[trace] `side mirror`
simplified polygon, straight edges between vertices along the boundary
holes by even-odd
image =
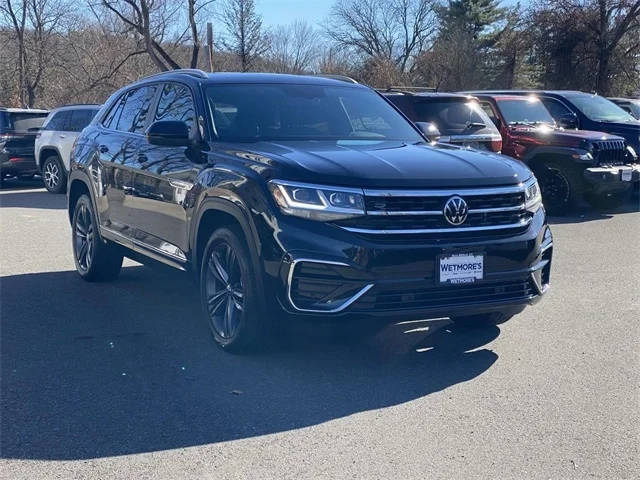
[[[560,127],[567,129],[578,129],[578,120],[576,115],[572,113],[562,115],[558,120],[558,123]]]
[[[146,131],[146,137],[148,142],[153,145],[166,146],[189,146],[192,142],[189,133],[189,129],[186,123],[181,121],[158,121],[151,124]]]
[[[439,142],[441,134],[439,130],[436,125],[430,122],[416,122],[415,124],[422,134],[431,142]]]

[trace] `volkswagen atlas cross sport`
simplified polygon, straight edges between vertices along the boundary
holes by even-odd
[[[257,346],[273,328],[291,321],[351,323],[370,319],[371,324],[446,316],[462,324],[502,323],[542,297],[548,287],[552,254],[552,240],[535,177],[523,163],[488,152],[430,145],[418,129],[376,91],[361,85],[322,77],[243,73],[206,73],[187,69],[150,76],[113,94],[75,143],[67,193],[76,271],[87,281],[112,280],[119,274],[123,256],[155,260],[193,273],[198,280],[204,315],[218,344],[230,351]]]

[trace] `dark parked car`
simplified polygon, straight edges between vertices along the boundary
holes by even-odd
[[[435,127],[439,142],[463,146],[495,152],[501,152],[502,138],[499,132],[475,99],[467,95],[433,92],[418,92],[406,90],[388,90],[380,92],[397,107],[411,120],[416,123],[428,123]]]
[[[0,107],[0,181],[7,177],[30,178],[38,172],[34,159],[34,144],[37,132],[42,125],[48,113],[44,110],[5,108]]]
[[[636,119],[617,105],[604,97],[598,95],[576,91],[563,91],[541,90],[536,91],[522,90],[498,91],[476,92],[480,93],[535,96],[540,99],[559,125],[565,128],[587,130],[607,133],[623,137],[636,152],[640,152],[640,121]]]
[[[626,145],[624,138],[603,133],[580,130],[566,130],[559,127],[538,97],[492,94],[476,94],[481,105],[499,128],[503,138],[503,153],[526,162],[535,173],[541,184],[543,202],[551,213],[564,213],[585,197],[597,203],[604,201],[610,203],[624,200],[632,185],[640,179],[640,164],[634,151]]]
[[[636,118],[636,119],[640,120],[640,98],[627,98],[613,97],[608,99],[613,102]]]
[[[73,150],[68,192],[68,205],[76,269],[88,281],[114,279],[120,271],[123,254],[144,261],[152,259],[192,273],[198,280],[204,313],[217,343],[229,351],[250,347],[263,340],[266,331],[288,321],[320,323],[333,319],[344,328],[352,321],[366,319],[372,324],[445,315],[462,324],[502,323],[542,297],[549,283],[553,244],[536,179],[524,164],[500,155],[456,147],[431,147],[416,127],[373,90],[364,86],[325,78],[287,75],[218,73],[184,70],[149,77],[115,92],[79,137]]]

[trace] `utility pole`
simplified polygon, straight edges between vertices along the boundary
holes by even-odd
[[[209,71],[213,73],[213,30],[212,23],[208,21],[207,26],[207,45],[208,59]]]

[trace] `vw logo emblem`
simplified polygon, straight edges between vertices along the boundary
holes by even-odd
[[[458,196],[450,197],[445,204],[443,211],[443,215],[449,224],[456,226],[463,224],[467,218],[469,210],[466,201],[462,198]]]

